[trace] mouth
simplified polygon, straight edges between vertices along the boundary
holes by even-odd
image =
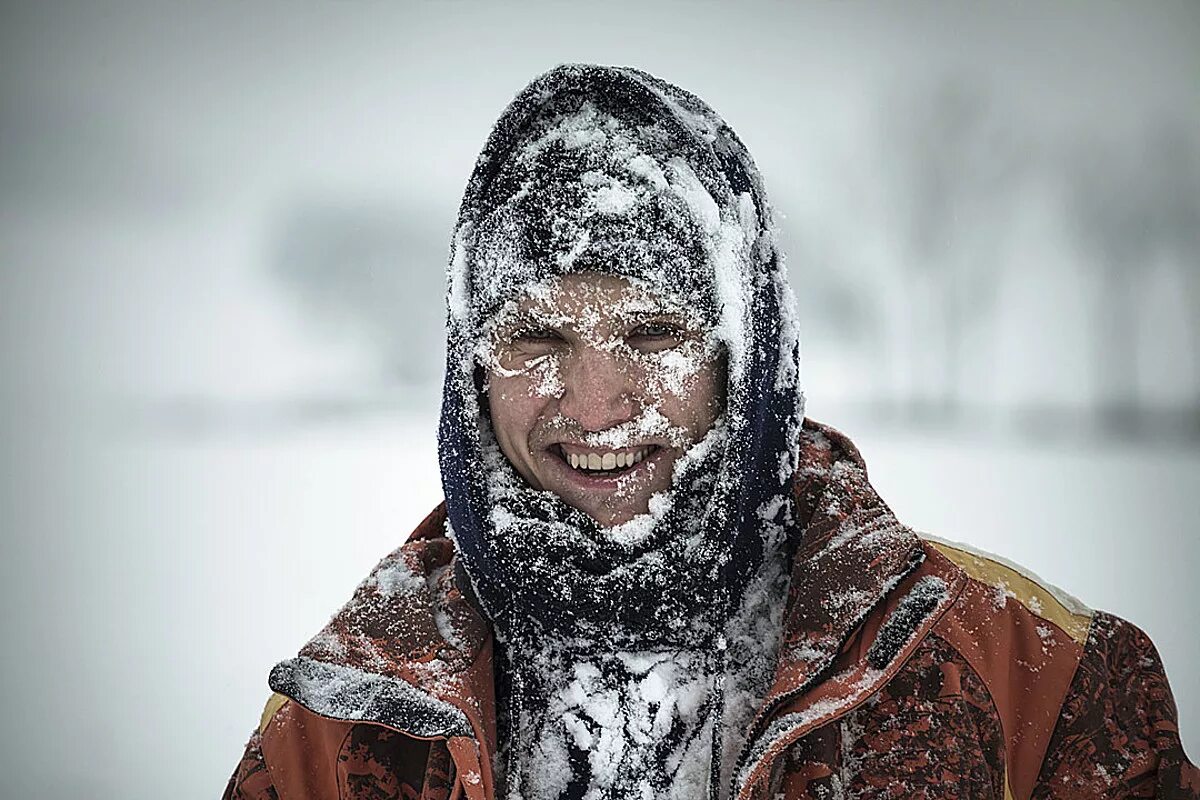
[[[557,457],[577,477],[589,479],[614,479],[633,473],[643,466],[649,465],[663,448],[657,445],[651,445],[613,450],[598,450],[578,448],[571,445],[553,444],[547,450]]]

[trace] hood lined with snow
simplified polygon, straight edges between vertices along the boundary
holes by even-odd
[[[467,184],[453,240],[449,271],[447,364],[438,448],[451,532],[480,602],[502,637],[518,628],[600,649],[714,641],[770,547],[780,546],[791,521],[790,485],[803,415],[797,325],[762,181],[745,147],[725,122],[696,96],[636,69],[568,64],[537,78],[514,99],[498,120]],[[630,539],[611,536],[593,520],[547,492],[525,491],[496,446],[481,390],[480,333],[503,307],[557,276],[580,271],[604,272],[642,284],[699,314],[728,358],[727,404],[719,425],[677,463],[671,493],[643,523],[650,532]]]

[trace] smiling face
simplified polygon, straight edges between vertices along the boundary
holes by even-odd
[[[489,326],[481,354],[487,373],[487,391],[492,424],[499,447],[521,477],[534,489],[550,491],[605,526],[618,525],[648,511],[651,495],[669,489],[675,462],[713,427],[725,403],[725,358],[700,319],[648,289],[618,277],[590,271],[564,275],[504,308]]]

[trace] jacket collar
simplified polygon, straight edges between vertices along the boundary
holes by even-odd
[[[494,742],[494,707],[491,666],[492,639],[488,624],[460,588],[455,576],[453,543],[444,536],[445,508],[440,505],[419,525],[409,541],[381,561],[355,591],[351,599],[297,655],[273,668],[269,681],[273,690],[289,697],[317,714],[338,720],[376,722],[423,738],[471,736],[482,742]]]
[[[804,687],[830,665],[848,638],[874,607],[920,562],[923,552],[917,535],[899,522],[868,481],[865,462],[852,441],[834,429],[806,419],[801,442],[801,458],[796,480],[801,536],[793,564],[777,677],[764,705],[769,708],[773,702]]]

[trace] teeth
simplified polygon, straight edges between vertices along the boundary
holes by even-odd
[[[620,452],[610,452],[602,454],[591,453],[585,454],[567,453],[567,460],[572,468],[593,471],[609,471],[614,469],[630,467],[639,462],[648,454],[648,448],[643,448],[630,453]]]

